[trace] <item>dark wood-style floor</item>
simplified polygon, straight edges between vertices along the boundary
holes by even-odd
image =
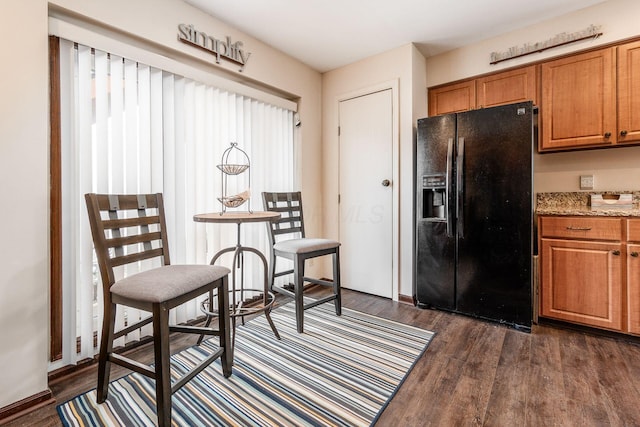
[[[431,330],[437,333],[430,345],[379,419],[378,426],[640,426],[640,346],[636,343],[548,326],[534,326],[532,334],[520,332],[506,327],[440,311],[424,310],[405,304],[345,290],[343,294],[343,306]],[[94,366],[49,386],[59,403],[83,392],[95,388],[97,371]],[[53,404],[10,422],[8,426],[61,426]],[[176,346],[186,346],[194,344],[194,338],[176,338]],[[149,347],[135,351],[144,359],[151,360]],[[125,370],[114,368],[115,375],[123,375]]]

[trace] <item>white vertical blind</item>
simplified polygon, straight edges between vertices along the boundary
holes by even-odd
[[[78,219],[75,223],[86,227],[88,223],[87,217],[82,210],[82,194],[91,191],[92,175],[92,144],[88,143],[92,138],[92,92],[91,81],[79,76],[90,75],[93,65],[89,47],[78,46],[78,82],[77,101],[79,108],[75,131],[76,138],[73,145],[76,150],[75,156],[77,160],[76,169],[78,180],[74,187],[78,190],[71,198],[80,203],[72,208]],[[91,243],[86,237],[82,230],[77,230],[74,234],[78,261],[74,265],[76,272],[76,279],[83,282],[91,277],[91,267],[93,263],[91,248]],[[93,291],[92,286],[83,286],[79,290],[76,306],[78,313],[78,319],[87,319],[93,317]],[[82,344],[79,352],[82,357],[92,356],[93,322],[80,322],[78,326]]]
[[[236,245],[236,225],[195,224],[193,214],[219,211],[222,186],[220,171],[216,168],[225,149],[234,141],[251,157],[251,173],[229,178],[229,194],[252,189],[251,208],[262,210],[261,190],[292,190],[294,185],[293,142],[293,112],[216,88],[124,58],[61,39],[61,60],[63,236],[63,365],[95,355],[92,338],[95,330],[99,337],[102,319],[102,293],[98,270],[93,260],[93,248],[84,199],[84,193],[135,193],[162,192],[164,196],[172,263],[207,263],[218,249]],[[267,255],[269,248],[264,224],[244,224],[242,231],[242,243],[259,249]],[[171,311],[171,322],[185,322],[200,315],[199,305],[204,296]],[[262,287],[262,269],[249,253],[245,258],[246,280],[253,287]],[[117,308],[117,326],[121,327],[149,314],[131,309]],[[147,326],[120,339],[117,346],[151,334],[151,327]],[[151,267],[149,261],[116,273],[120,278]],[[222,257],[221,264],[231,267],[231,257]],[[80,337],[81,351],[76,353],[76,337]]]

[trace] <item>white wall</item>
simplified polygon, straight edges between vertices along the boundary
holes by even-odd
[[[639,19],[640,15],[640,2],[636,0],[610,0],[562,17],[532,26],[427,59],[427,87],[516,66],[640,35]],[[595,178],[594,191],[636,190],[640,189],[640,147],[622,148],[561,153],[548,153],[535,156],[534,192],[563,191],[579,191],[579,175],[584,174],[592,174]],[[503,62],[496,65],[489,65],[490,53],[506,51],[510,47],[547,40],[562,32],[570,33],[586,29],[590,24],[602,26],[603,35],[597,39],[580,42]]]
[[[614,191],[629,190],[636,191],[640,190],[640,147],[622,147],[613,149],[544,154],[534,156],[535,173],[534,180],[534,192],[566,192],[579,191],[580,175],[594,175],[594,190],[587,191]]]
[[[0,198],[2,205],[0,228],[0,363],[0,408],[47,389],[48,315],[48,235],[48,75],[47,6],[45,1],[28,1],[9,6],[4,1],[0,6],[0,51],[2,55],[2,70],[0,82]]]
[[[424,59],[413,44],[408,44],[384,53],[323,74],[323,102],[322,106],[324,162],[323,174],[324,186],[324,233],[333,238],[339,238],[339,217],[337,199],[339,186],[338,179],[338,100],[348,94],[358,93],[391,81],[397,81],[399,108],[399,146],[396,150],[399,154],[399,159],[394,159],[398,167],[398,182],[394,182],[399,198],[399,237],[398,242],[399,258],[398,271],[399,295],[412,295],[413,209],[413,150],[415,121],[418,117],[426,115],[426,92],[424,84],[425,66]]]
[[[47,390],[49,261],[48,254],[49,219],[48,120],[48,1],[44,0],[0,2],[0,52],[3,56],[3,69],[0,81],[0,177],[2,181],[0,192],[3,208],[0,230],[0,346],[0,408]],[[301,100],[298,109],[304,125],[298,130],[296,151],[300,175],[299,186],[305,193],[305,204],[314,210],[321,211],[321,75],[309,67],[201,12],[180,0],[120,0],[98,1],[74,0],[53,0],[49,3],[56,14],[66,17],[82,26],[91,26],[114,37],[149,48],[162,55],[194,64],[212,72],[223,69],[231,78],[277,89]],[[182,23],[192,24],[198,29],[220,37],[228,36],[244,42],[244,48],[253,54],[241,75],[236,64],[213,65],[213,56],[177,41],[177,26]],[[320,230],[321,222],[319,218],[309,224],[312,233]]]

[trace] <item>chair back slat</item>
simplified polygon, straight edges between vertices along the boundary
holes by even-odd
[[[125,265],[151,259],[159,259],[162,266],[170,264],[163,202],[161,193],[141,195],[113,195],[92,193],[85,195],[96,255],[100,270],[104,291],[108,292],[109,288],[115,281],[114,267]]]
[[[139,252],[127,255],[113,257],[110,261],[111,266],[115,267],[132,263],[154,258],[158,257],[163,255],[163,250],[159,248],[146,251]]]
[[[125,218],[109,219],[103,220],[103,227],[106,229],[113,229],[120,228],[133,227],[145,225],[160,224],[160,220],[159,216],[155,215],[154,216],[150,216],[130,218]]]
[[[129,236],[114,238],[107,239],[106,242],[107,247],[112,248],[150,242],[161,240],[162,236],[160,232],[151,232]]]
[[[138,194],[116,195],[102,194],[104,195],[98,195],[98,208],[102,211],[106,211],[114,207],[114,210],[130,210],[137,209],[142,205],[150,209],[159,209],[159,203],[162,203],[162,197],[158,198],[156,194],[136,195]],[[113,206],[114,202],[117,206]]]
[[[301,233],[301,231],[299,227],[292,228],[290,227],[285,228],[281,229],[273,228],[272,226],[272,232],[274,236],[278,236],[288,234]]]

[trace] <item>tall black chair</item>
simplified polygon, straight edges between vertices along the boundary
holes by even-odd
[[[155,379],[158,426],[171,426],[171,395],[216,359],[220,358],[224,377],[232,375],[232,356],[230,341],[230,330],[228,294],[228,269],[220,266],[202,265],[170,265],[163,201],[162,194],[130,195],[100,195],[91,193],[85,195],[95,250],[103,283],[104,315],[98,365],[97,402],[102,403],[107,399],[111,364],[114,363]],[[170,348],[169,333],[178,332],[219,336],[219,349],[172,385],[170,373]],[[219,312],[218,329],[186,326],[169,326],[169,310],[189,300],[213,290],[217,290],[217,301]],[[153,340],[155,359],[155,368],[113,352],[113,340],[153,322]],[[150,312],[151,316],[119,331],[115,331],[116,305],[122,305]],[[156,258],[160,259],[160,266],[117,280],[113,268]]]
[[[278,212],[282,215],[278,221],[268,223],[268,232],[271,240],[270,285],[271,289],[280,293],[293,297],[295,302],[297,332],[302,333],[304,328],[303,311],[329,301],[334,301],[336,315],[341,315],[341,296],[339,252],[340,242],[332,240],[319,238],[306,238],[305,232],[301,196],[301,192],[262,192],[264,210]],[[327,255],[332,255],[333,261],[333,281],[307,277],[304,276],[306,260]],[[305,303],[303,296],[305,282],[332,287],[333,291],[331,295]],[[294,278],[293,291],[275,285],[275,278],[292,273]],[[293,269],[277,272],[276,261],[279,256],[293,261]]]

